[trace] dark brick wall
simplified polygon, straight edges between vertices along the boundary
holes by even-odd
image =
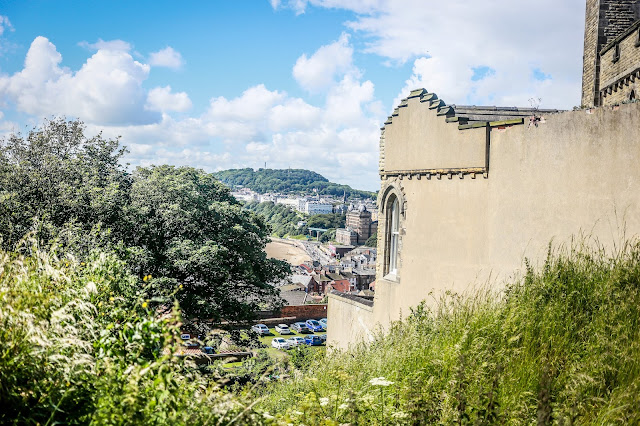
[[[600,50],[608,43],[618,36],[634,22],[640,18],[640,0],[587,0],[586,7],[584,45],[583,61],[582,106],[593,106],[598,104],[598,93],[600,89]]]
[[[305,305],[299,305],[285,306],[281,309],[280,314],[283,317],[295,317],[299,320],[314,319],[319,319],[327,316],[327,304],[309,304]]]

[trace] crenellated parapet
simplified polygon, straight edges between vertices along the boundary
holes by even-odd
[[[489,137],[491,129],[504,129],[508,127],[526,124],[536,126],[543,116],[562,112],[556,109],[548,109],[447,104],[437,94],[422,88],[411,91],[409,95],[402,100],[385,122],[381,130],[379,171],[382,179],[393,177],[400,179],[440,179],[444,177],[448,179],[470,177],[474,179],[478,176],[488,177],[489,159]],[[425,139],[419,142],[400,140],[396,141],[409,147],[408,155],[414,157],[423,155],[427,160],[423,163],[433,163],[433,167],[419,167],[416,158],[409,158],[402,163],[414,163],[415,167],[400,168],[388,161],[390,153],[387,146],[389,134],[401,133],[405,130],[393,128],[398,123],[405,127],[412,128],[411,137],[421,133],[421,129],[412,129],[416,126],[446,127],[441,136],[436,136],[431,132],[427,132]],[[464,160],[467,153],[468,163],[461,166],[454,164]],[[472,130],[474,135],[465,136],[457,134]],[[403,154],[396,149],[391,155],[397,157]],[[416,144],[422,144],[423,149],[416,149]],[[467,139],[474,139],[474,142],[462,142]],[[460,158],[452,158],[457,152]]]

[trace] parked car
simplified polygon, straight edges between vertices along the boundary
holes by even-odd
[[[322,319],[318,320],[323,326],[325,329],[326,331],[327,325],[327,318],[320,318]]]
[[[274,348],[283,350],[288,349],[292,346],[290,344],[286,339],[279,337],[277,337],[272,340],[271,345]]]
[[[287,340],[290,344],[291,347],[303,345],[305,344],[305,340],[303,337],[299,336],[293,336],[287,339]]]
[[[319,331],[323,331],[324,329],[323,325],[318,321],[316,320],[307,320],[306,323],[307,327],[314,332]]]
[[[310,346],[319,346],[323,344],[324,343],[320,336],[316,335],[305,336],[305,343]]]
[[[318,336],[323,340],[321,341],[326,342],[327,338],[327,334],[323,334],[321,335]]]
[[[285,335],[292,334],[292,333],[288,325],[284,324],[280,324],[276,326],[275,327],[275,331],[282,335]]]
[[[269,329],[266,325],[262,324],[257,324],[253,326],[252,325],[251,329],[260,335],[266,335],[270,334],[270,330]]]
[[[310,333],[312,332],[309,328],[306,323],[302,322],[295,322],[292,327],[296,332],[301,333]]]

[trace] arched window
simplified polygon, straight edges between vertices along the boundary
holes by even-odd
[[[397,274],[398,264],[399,234],[400,212],[399,200],[395,195],[391,195],[388,200],[387,204],[387,213],[386,217],[387,221],[386,234],[386,246],[387,250],[386,274],[391,275]]]

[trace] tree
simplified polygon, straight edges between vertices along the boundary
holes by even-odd
[[[45,122],[43,128],[31,130],[25,138],[18,134],[0,142],[0,244],[10,250],[28,232],[35,229],[37,240],[47,243],[66,244],[78,257],[87,256],[92,249],[99,248],[118,253],[140,280],[149,275],[154,277],[147,289],[149,298],[176,296],[187,319],[209,319],[250,320],[261,307],[277,307],[281,302],[276,288],[271,285],[286,276],[289,267],[283,262],[267,258],[264,250],[269,230],[263,219],[245,210],[212,175],[192,168],[164,166],[137,169],[132,175],[119,163],[125,152],[118,139],[106,140],[99,134],[87,139],[82,122],[57,119]]]
[[[19,134],[12,134],[8,139],[0,141],[0,234],[2,247],[10,251],[27,232],[34,230],[34,219],[36,223],[37,238],[41,240],[51,239],[67,228],[79,229],[87,233],[97,224],[113,228],[120,220],[123,209],[127,202],[130,181],[125,169],[118,163],[126,149],[119,146],[119,140],[106,140],[99,134],[91,138],[84,137],[84,127],[81,122],[56,119],[46,122],[42,128],[31,130],[25,139]]]
[[[159,166],[139,169],[134,173],[130,204],[127,216],[134,255],[130,262],[139,276],[150,274],[163,279],[156,280],[151,294],[166,295],[178,288],[177,296],[183,313],[187,318],[241,320],[249,319],[261,308],[277,308],[281,302],[278,290],[272,284],[286,278],[289,268],[286,263],[266,257],[264,248],[268,240],[268,227],[262,218],[246,210],[230,195],[229,190],[208,173],[188,167]]]
[[[366,240],[366,241],[364,245],[367,247],[377,247],[377,232],[373,234]]]

